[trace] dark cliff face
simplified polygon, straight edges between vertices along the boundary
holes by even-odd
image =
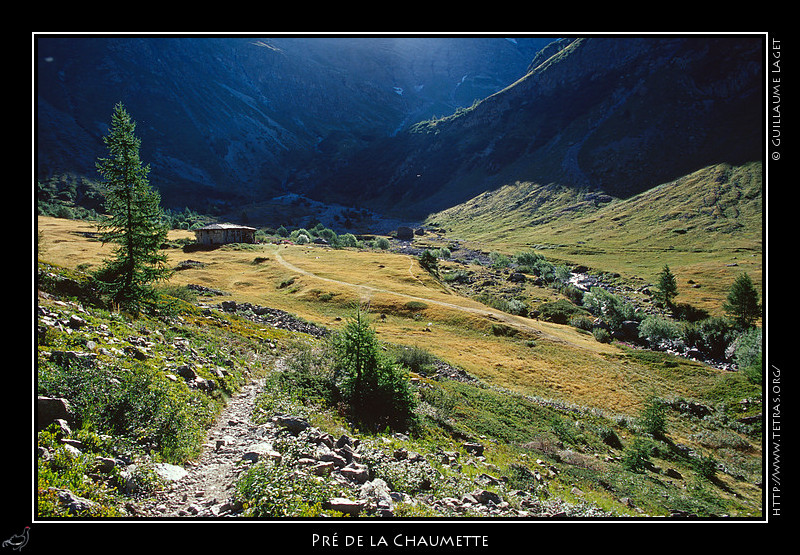
[[[62,171],[97,177],[93,162],[104,153],[101,138],[107,131],[114,104],[123,102],[137,124],[137,134],[142,140],[142,158],[152,166],[151,180],[167,203],[190,204],[197,198],[232,197],[255,199],[277,193],[289,183],[298,188],[306,186],[305,176],[313,176],[315,167],[325,168],[347,159],[354,152],[398,132],[410,123],[435,114],[445,114],[499,90],[522,76],[535,53],[551,39],[360,37],[352,38],[254,37],[38,37],[36,42],[37,116],[37,172],[40,179]]]
[[[376,206],[390,205],[419,217],[464,201],[481,192],[513,181],[531,181],[599,190],[624,198],[713,163],[725,162],[735,164],[761,159],[762,137],[763,38],[713,38],[591,38],[564,41],[539,55],[524,78],[460,115],[427,127],[424,133],[407,134],[351,160],[348,168],[322,182],[328,191],[358,195],[369,189]]]

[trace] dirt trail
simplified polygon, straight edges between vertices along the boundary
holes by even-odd
[[[235,481],[239,475],[247,466],[240,464],[243,456],[253,444],[260,442],[263,430],[253,424],[251,420],[255,399],[263,387],[263,380],[257,380],[247,385],[236,395],[230,399],[215,423],[208,431],[202,454],[197,461],[193,461],[183,466],[187,473],[171,483],[156,495],[155,499],[144,502],[139,506],[140,516],[153,517],[214,517],[227,516],[235,509],[230,503]]]

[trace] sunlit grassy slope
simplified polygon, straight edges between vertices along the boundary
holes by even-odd
[[[678,279],[679,296],[676,300],[718,314],[732,283],[739,273],[747,271],[758,289],[762,287],[763,240],[762,165],[759,161],[738,168],[722,164],[708,167],[628,199],[613,199],[593,193],[558,186],[529,183],[516,183],[478,196],[463,204],[430,216],[427,222],[447,230],[448,235],[470,240],[488,250],[499,250],[512,254],[521,250],[535,249],[548,257],[587,266],[598,271],[616,273],[653,283],[666,263]]]
[[[386,343],[418,346],[490,383],[547,399],[624,414],[634,414],[649,394],[704,400],[725,378],[724,373],[690,361],[680,360],[665,367],[654,365],[615,345],[602,344],[571,327],[530,320],[498,312],[451,292],[425,272],[413,257],[380,251],[334,250],[326,247],[264,244],[237,248],[230,246],[209,250],[168,249],[169,265],[174,268],[189,260],[199,263],[175,272],[170,282],[175,285],[198,284],[225,292],[225,296],[209,298],[210,303],[232,300],[282,309],[313,322],[336,329],[352,313],[355,303],[368,304],[379,338]],[[111,246],[102,246],[92,235],[96,228],[90,223],[39,217],[38,259],[72,268],[96,268],[111,252]],[[193,236],[186,232],[172,232],[171,239]]]

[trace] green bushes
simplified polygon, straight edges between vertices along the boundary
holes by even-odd
[[[566,324],[576,317],[587,315],[587,311],[575,305],[571,302],[565,299],[560,299],[556,301],[545,303],[539,306],[539,318],[543,320],[559,324]]]
[[[506,299],[486,293],[482,293],[475,298],[475,299],[485,305],[500,311],[515,315],[524,316],[528,315],[529,310],[525,302],[519,299]]]
[[[249,469],[237,483],[236,496],[244,505],[242,516],[257,518],[284,517],[318,517],[323,513],[324,505],[334,495],[334,488],[326,481],[321,481],[312,476],[303,473],[291,472],[271,462],[257,464]]]
[[[651,441],[643,438],[636,438],[626,449],[622,457],[622,464],[625,469],[638,473],[644,473],[651,465],[650,458],[653,452],[654,448]]]
[[[213,401],[203,393],[167,379],[162,373],[145,365],[138,365],[121,372],[71,357],[72,362],[55,360],[39,369],[39,388],[41,393],[68,398],[76,413],[77,427],[95,430],[116,437],[120,445],[130,451],[140,450],[158,455],[163,461],[182,462],[198,454],[206,428],[211,422],[213,411]]]
[[[590,291],[584,295],[583,300],[584,307],[591,312],[596,315],[603,318],[613,331],[621,329],[623,322],[628,321],[641,319],[635,307],[631,304],[601,288],[597,287],[593,287]]]
[[[650,397],[646,402],[638,418],[638,424],[642,431],[656,438],[661,438],[666,434],[667,411],[667,407],[662,400],[655,397]]]
[[[756,384],[761,384],[763,372],[762,367],[762,330],[759,328],[754,328],[738,337],[735,344],[734,358],[739,368],[747,377],[750,382]]]
[[[424,349],[415,346],[413,347],[401,347],[394,357],[397,363],[407,368],[412,372],[419,374],[425,375],[433,371],[435,360],[434,356]]]
[[[419,256],[418,259],[420,265],[427,271],[433,274],[437,274],[438,270],[438,260],[436,254],[430,250],[425,249]]]
[[[671,320],[657,316],[647,316],[641,323],[639,327],[639,335],[652,345],[656,346],[673,341],[679,338],[681,334],[681,326],[677,323]]]
[[[723,318],[712,317],[698,322],[688,322],[684,323],[682,335],[682,339],[685,345],[690,348],[694,348],[713,357],[723,358],[732,338],[732,331],[728,322]]]

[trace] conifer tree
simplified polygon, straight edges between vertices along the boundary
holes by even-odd
[[[678,295],[676,278],[670,269],[668,265],[665,265],[662,271],[659,275],[659,280],[657,285],[658,289],[657,298],[667,307],[672,307],[674,298]]]
[[[106,187],[106,208],[110,216],[100,223],[100,233],[103,244],[115,243],[114,259],[110,259],[94,274],[101,291],[108,296],[112,304],[137,314],[144,305],[155,299],[155,291],[151,284],[157,280],[166,279],[170,272],[164,265],[167,256],[159,251],[166,238],[167,228],[163,222],[159,193],[150,188],[148,179],[149,167],[141,162],[139,152],[141,141],[134,134],[135,124],[121,102],[115,106],[110,131],[103,139],[110,155],[106,158],[99,158],[96,165]]]
[[[409,383],[407,374],[393,361],[382,353],[381,346],[365,315],[358,309],[355,316],[345,327],[334,342],[336,355],[335,372],[340,378],[342,383],[343,396],[350,408],[351,415],[360,425],[373,430],[379,430],[388,427],[392,429],[405,431],[413,426],[415,401]]]
[[[760,315],[761,309],[758,299],[758,294],[748,274],[742,273],[735,280],[728,294],[727,301],[722,307],[726,312],[734,321],[736,326],[740,329],[745,330],[751,328]]]

